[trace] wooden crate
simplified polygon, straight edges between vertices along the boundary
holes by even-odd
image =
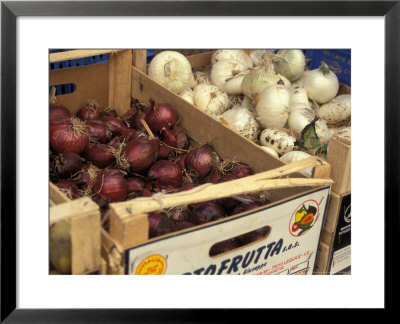
[[[183,128],[187,129],[191,138],[198,143],[211,143],[223,159],[242,161],[251,165],[257,174],[286,166],[284,163],[266,153],[257,145],[234,132],[197,109],[178,96],[154,81],[132,64],[137,64],[144,71],[146,66],[143,62],[145,51],[125,51],[110,51],[110,63],[62,70],[50,71],[50,85],[69,83],[76,83],[78,90],[70,94],[57,97],[59,102],[70,108],[72,113],[76,112],[85,102],[89,98],[94,98],[102,107],[113,107],[119,115],[125,112],[130,108],[130,99],[134,98],[147,103],[150,97],[159,102],[169,102],[176,110]],[[110,233],[100,230],[101,240],[101,256],[107,262],[104,272],[119,274],[124,272],[125,262],[124,255],[129,248],[148,241],[148,227],[147,214],[149,210],[131,208],[130,203],[135,203],[140,199],[135,199],[129,202],[110,204]],[[280,169],[273,173],[274,177],[289,177],[275,182],[263,181],[261,186],[257,184],[259,190],[276,186],[271,194],[272,201],[280,204],[290,197],[299,196],[315,187],[329,186],[331,182],[329,178],[330,166],[325,161],[315,158],[296,165],[296,168]],[[182,203],[199,199],[197,195],[191,192],[186,194],[193,197],[177,200],[177,196],[167,195],[163,198],[170,204],[177,206]],[[306,179],[298,173],[305,165],[315,167],[314,179]],[[204,64],[204,54],[198,54],[197,58],[190,58],[197,61],[200,66]],[[214,199],[208,194],[213,192],[210,186],[206,195],[200,199],[207,200]],[[230,182],[230,189],[237,187],[244,182]],[[64,52],[63,59],[68,59],[70,53]],[[233,191],[227,191],[225,186],[224,194],[231,195]],[[244,190],[255,191],[254,186]],[[214,192],[222,190],[219,186]],[[296,183],[295,177],[300,178]]]
[[[331,167],[331,176],[335,183],[332,186],[332,191],[340,195],[347,193],[351,191],[351,131],[347,131],[343,133],[333,137],[328,145],[327,160]]]
[[[50,183],[50,217],[49,224],[50,228],[66,222],[71,246],[71,274],[88,274],[99,273],[101,268],[100,247],[100,214],[98,205],[89,198],[85,197],[72,201],[61,191],[54,184]],[[51,267],[50,274],[59,274],[57,270]]]

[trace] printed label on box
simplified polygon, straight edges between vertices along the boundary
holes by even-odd
[[[331,266],[330,273],[334,274],[350,266],[351,260],[351,193],[342,197],[341,205],[338,217],[338,221],[333,244],[332,251]]]
[[[330,186],[306,193],[291,200],[267,206],[249,214],[234,216],[223,221],[212,224],[207,224],[200,228],[191,229],[164,237],[156,238],[148,242],[125,251],[125,274],[151,274],[222,275],[301,275],[312,274],[322,226],[329,198]],[[263,227],[268,229],[265,236],[253,242],[216,255],[210,256],[210,249],[215,244]]]

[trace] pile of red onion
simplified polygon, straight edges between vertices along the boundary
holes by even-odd
[[[172,193],[188,190],[205,183],[219,183],[245,177],[254,173],[251,167],[245,163],[223,161],[210,144],[199,145],[190,140],[185,129],[178,124],[178,117],[173,107],[167,103],[158,103],[151,99],[149,105],[133,100],[129,111],[119,117],[113,110],[102,110],[95,100],[91,99],[73,116],[66,107],[53,101],[50,105],[50,180],[72,200],[83,196],[89,196],[100,205],[103,215],[107,215],[108,203],[119,202],[140,197],[149,197],[156,193]],[[154,237],[215,221],[260,206],[268,202],[262,200],[256,195],[241,195],[172,209],[167,212],[149,213],[149,237]]]

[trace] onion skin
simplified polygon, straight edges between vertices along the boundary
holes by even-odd
[[[80,110],[76,116],[85,121],[93,120],[97,120],[99,117],[99,112],[95,107],[91,106],[86,106]]]
[[[178,119],[174,109],[170,104],[166,103],[157,103],[152,99],[150,99],[150,106],[146,112],[145,120],[148,125],[153,132],[160,132],[164,128],[171,128],[176,124]]]
[[[231,171],[233,175],[237,178],[242,178],[251,175],[255,174],[254,173],[253,169],[247,164],[243,162],[236,162],[238,163],[234,163]]]
[[[183,180],[182,170],[180,166],[171,161],[167,160],[157,160],[150,168],[148,174],[148,178],[156,182],[160,185],[165,187],[170,186],[174,188],[178,188],[182,186]]]
[[[85,150],[89,142],[89,138],[87,134],[77,131],[75,131],[70,119],[60,123],[50,125],[50,145],[52,150],[56,153],[60,154],[68,151],[80,154]]]
[[[176,139],[176,146],[181,149],[188,149],[190,145],[188,136],[187,135],[186,130],[181,127],[177,125],[174,125],[172,131],[173,129],[173,133]]]
[[[77,186],[73,181],[69,180],[61,180],[55,183],[55,184],[66,196],[72,200],[79,198],[80,198],[79,191]]]
[[[109,146],[105,144],[97,143],[93,143],[95,144],[89,144],[86,150],[86,159],[94,165],[102,169],[107,167],[111,165],[115,160],[115,158]]]
[[[113,135],[114,136],[122,135],[121,134],[121,130],[126,128],[127,127],[121,120],[116,117],[108,115],[104,115],[101,120],[105,123],[106,123]]]
[[[222,207],[212,200],[207,202],[192,205],[193,208],[189,216],[189,221],[196,225],[203,224],[223,218],[226,216],[225,212]]]
[[[126,200],[128,192],[126,179],[120,174],[116,171],[107,171],[109,170],[99,173],[93,186],[93,191],[99,199],[104,201],[119,202]]]
[[[129,164],[129,168],[131,172],[141,172],[146,170],[157,160],[159,148],[159,140],[149,140],[141,137],[137,137],[127,143],[124,150],[124,155]]]

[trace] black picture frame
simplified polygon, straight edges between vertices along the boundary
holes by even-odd
[[[16,19],[20,16],[383,16],[385,20],[385,135],[385,176],[384,180],[385,240],[385,283],[390,283],[385,289],[385,309],[391,308],[392,304],[390,290],[396,287],[392,283],[398,282],[396,271],[390,271],[389,262],[393,262],[396,257],[390,257],[389,250],[393,245],[392,240],[399,235],[399,189],[399,148],[400,74],[400,2],[396,1],[148,1],[103,1],[95,2],[85,1],[1,1],[1,8],[1,323],[122,323],[173,322],[177,323],[224,322],[237,317],[238,309],[215,309],[210,313],[192,309],[20,309],[16,308],[16,172],[16,46]],[[372,170],[369,177],[374,176]],[[389,215],[392,210],[396,214]],[[256,312],[261,310],[250,310]]]

